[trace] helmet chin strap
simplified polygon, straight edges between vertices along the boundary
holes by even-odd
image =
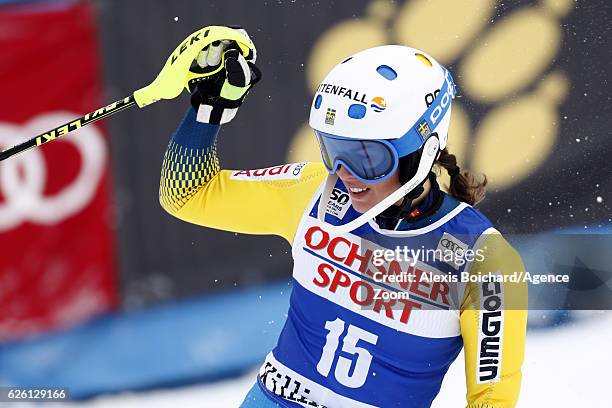
[[[325,222],[325,216],[327,204],[328,203],[333,189],[338,179],[337,174],[332,174],[328,175],[319,203],[317,218],[323,225],[323,227],[331,233],[339,235],[345,234],[361,226],[370,220],[374,218],[398,201],[423,182],[431,170],[438,153],[440,145],[437,135],[432,135],[425,143],[417,171],[411,179],[394,192],[373,207],[357,218],[343,225],[332,225]]]
[[[325,225],[325,218],[326,208],[332,193],[333,189],[336,184],[338,177],[336,173],[328,175],[326,179],[323,191],[319,203],[317,216],[319,221],[323,222]]]

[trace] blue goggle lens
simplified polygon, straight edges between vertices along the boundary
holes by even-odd
[[[397,165],[397,156],[394,152],[390,144],[377,140],[365,140],[347,139],[317,131],[315,131],[325,166],[331,172],[337,171],[339,165],[346,166],[349,171],[356,177],[366,182],[373,182],[380,181],[393,172]]]

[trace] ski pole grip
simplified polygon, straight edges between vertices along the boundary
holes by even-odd
[[[194,32],[178,45],[169,57],[161,71],[152,83],[134,92],[134,97],[137,105],[141,108],[163,99],[173,99],[180,95],[183,89],[188,87],[188,82],[194,79],[213,75],[223,69],[223,62],[214,70],[204,73],[195,73],[190,70],[192,63],[197,57],[200,51],[215,41],[226,40],[232,40],[236,42],[245,58],[249,55],[254,46],[248,37],[237,30],[222,26],[208,26]]]

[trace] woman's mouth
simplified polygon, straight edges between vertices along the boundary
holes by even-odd
[[[371,189],[367,188],[349,187],[348,189],[350,193],[351,196],[356,197],[360,197],[366,194],[366,193]]]

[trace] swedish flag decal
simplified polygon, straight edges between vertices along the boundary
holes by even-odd
[[[417,131],[421,136],[424,139],[428,138],[431,134],[431,130],[427,120],[424,120],[415,127]]]
[[[325,124],[334,125],[336,113],[336,110],[331,108],[328,108],[326,113]]]

